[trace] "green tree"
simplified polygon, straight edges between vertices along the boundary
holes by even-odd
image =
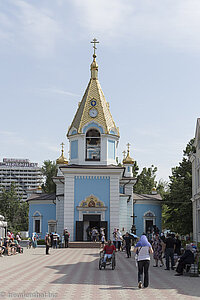
[[[138,166],[137,161],[134,161],[134,164],[132,168],[133,176],[135,179],[137,176],[139,171],[139,167]]]
[[[162,198],[168,193],[169,189],[169,183],[166,181],[162,179],[160,179],[156,187],[157,192],[161,195]]]
[[[134,187],[134,192],[140,194],[151,194],[152,190],[152,188],[156,186],[156,182],[155,180],[157,169],[158,168],[153,165],[152,166],[148,168],[144,167],[142,171],[137,177],[137,181]]]
[[[169,191],[164,195],[163,218],[163,226],[168,229],[181,234],[187,234],[192,232],[192,205],[191,201],[192,193],[192,166],[189,157],[194,150],[193,144],[194,140],[193,138],[187,145],[185,150],[183,152],[183,158],[179,165],[172,169],[172,175],[170,176]]]
[[[56,186],[52,179],[52,177],[55,177],[57,173],[56,163],[50,160],[45,160],[41,169],[42,173],[43,174],[45,178],[45,182],[42,186],[42,188],[44,192],[49,194],[51,193],[55,193],[56,191]]]
[[[16,186],[12,183],[10,187],[7,191],[5,188],[1,188],[0,199],[0,212],[5,216],[6,220],[8,223],[8,228],[13,231],[18,231],[22,230],[24,231],[28,230],[28,204],[25,202],[20,201],[19,196],[18,197]]]

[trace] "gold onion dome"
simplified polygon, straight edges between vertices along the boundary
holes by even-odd
[[[153,186],[152,191],[156,191],[156,187],[154,187]]]
[[[126,158],[123,159],[123,164],[134,164],[134,162],[133,158],[130,157],[130,150],[129,149],[130,145],[128,142],[127,146],[128,146],[127,154]]]
[[[123,164],[134,164],[134,162],[133,158],[130,157],[129,152],[128,153],[125,159],[123,159]]]
[[[57,166],[59,164],[68,164],[68,162],[66,158],[64,156],[64,152],[63,148],[64,144],[62,143],[61,145],[62,147],[61,151],[61,155],[56,161]]]

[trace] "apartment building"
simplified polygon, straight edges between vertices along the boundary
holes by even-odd
[[[33,163],[28,159],[3,158],[3,160],[0,164],[0,187],[3,187],[7,189],[10,187],[11,183],[15,183],[15,184],[17,188],[17,192],[20,199],[26,200],[27,198],[27,189],[34,189],[41,185],[42,181],[42,176],[40,168],[37,163]]]

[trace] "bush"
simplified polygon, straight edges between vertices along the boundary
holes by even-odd
[[[46,240],[42,239],[37,241],[37,245],[45,245],[45,241]]]

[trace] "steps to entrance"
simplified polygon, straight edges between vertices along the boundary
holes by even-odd
[[[69,242],[69,247],[72,248],[100,248],[101,243],[99,242],[80,242],[76,241],[78,242]]]

